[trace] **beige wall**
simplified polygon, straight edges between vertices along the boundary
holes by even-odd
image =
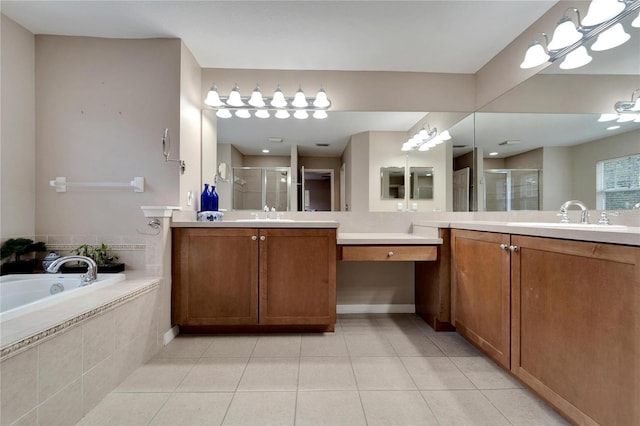
[[[200,91],[201,81],[201,74],[199,65],[190,51],[184,44],[180,41],[180,52],[181,58],[180,75],[180,144],[179,159],[183,160],[187,165],[185,173],[180,176],[180,206],[184,209],[195,211],[199,210],[198,199],[197,195],[202,191],[201,186],[202,181],[213,184],[215,176],[217,156],[215,148],[215,140],[207,139],[206,144],[202,136],[202,121]],[[202,155],[203,149],[207,153],[208,159],[207,163],[202,161]],[[192,194],[192,201],[190,207],[188,203],[188,192]]]
[[[397,204],[402,202],[404,210],[410,208],[412,203],[417,203],[418,211],[430,211],[451,209],[451,204],[452,156],[451,149],[445,144],[441,144],[425,152],[416,151],[402,152],[401,148],[407,137],[407,132],[369,132],[369,211],[397,211]],[[434,167],[434,200],[411,200],[408,188],[409,167]],[[395,199],[381,200],[381,188],[380,171],[381,167],[404,167],[407,178],[405,186],[405,199]]]
[[[559,208],[567,199],[567,195],[572,193],[571,188],[572,184],[571,171],[571,147],[544,147],[543,152],[542,183],[542,202],[540,208],[542,210],[559,210]]]
[[[40,234],[79,234],[136,235],[136,228],[143,229],[147,223],[140,210],[141,205],[175,205],[180,203],[180,171],[177,163],[165,163],[160,144],[163,128],[169,128],[172,140],[171,157],[178,158],[182,153],[180,139],[181,41],[176,39],[127,40],[53,36],[36,36],[36,216],[36,232]],[[48,183],[57,176],[65,176],[69,182],[127,182],[137,175],[145,177],[145,193],[135,193],[131,190],[105,190],[71,189],[65,193],[57,193]],[[186,164],[197,170],[198,164]]]
[[[640,129],[622,134],[575,146],[571,148],[572,168],[572,198],[580,200],[586,203],[589,209],[596,209],[596,164],[598,161],[616,158],[634,154],[640,154]]]
[[[0,167],[0,179],[2,199],[0,203],[0,239],[11,237],[35,237],[36,192],[35,187],[35,81],[34,77],[35,51],[35,40],[33,34],[1,14],[1,85],[0,90],[2,94],[1,100]]]
[[[369,132],[364,132],[352,136],[343,154],[343,163],[345,164],[346,186],[345,196],[347,208],[347,211],[356,212],[369,212]]]

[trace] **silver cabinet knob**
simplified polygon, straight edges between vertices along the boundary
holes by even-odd
[[[252,237],[251,235],[251,240],[254,241],[258,240],[257,239],[257,236],[253,235]]]
[[[266,239],[266,237],[264,236],[260,236],[260,241],[265,241]]]
[[[519,248],[518,246],[511,245],[510,247],[509,245],[509,250],[512,252],[518,252]]]
[[[390,257],[394,256],[394,253],[391,251],[388,252],[388,257]]]
[[[505,250],[506,251],[509,247],[508,245],[503,243],[504,244],[500,244],[500,248],[501,250]]]

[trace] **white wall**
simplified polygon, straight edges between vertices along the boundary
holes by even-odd
[[[36,234],[111,235],[136,235],[136,228],[142,229],[147,225],[139,206],[146,205],[175,205],[180,203],[180,171],[177,163],[166,163],[162,155],[161,140],[163,129],[168,126],[172,138],[171,157],[178,158],[182,154],[180,137],[181,42],[177,39],[126,40],[55,36],[36,36]],[[48,183],[57,176],[65,176],[69,182],[127,182],[137,175],[145,177],[145,193],[135,193],[131,190],[92,190],[70,189],[65,193],[57,193]]]
[[[35,38],[31,33],[5,16],[1,14],[1,85],[0,90],[2,94],[1,100],[0,165],[0,181],[2,198],[0,204],[0,239],[12,237],[35,237],[35,213],[36,207],[35,184],[35,80],[34,76],[35,58]]]

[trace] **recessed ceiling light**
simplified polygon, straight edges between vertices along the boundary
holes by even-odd
[[[268,140],[271,143],[281,143],[283,142],[283,138],[279,137],[269,137]]]
[[[498,152],[492,152],[488,154],[491,156],[495,156],[499,154]]]
[[[607,130],[613,130],[618,129],[622,126],[616,125],[614,126],[607,127],[606,131]]]
[[[268,153],[271,152],[267,149],[264,149],[263,148],[262,153]]]
[[[327,143],[326,143],[316,143],[316,146],[321,147],[327,147],[331,145]]]

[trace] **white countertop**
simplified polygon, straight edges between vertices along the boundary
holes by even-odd
[[[276,220],[254,220],[248,219],[246,220],[203,221],[171,221],[171,227],[204,228],[269,228],[298,229],[302,228],[307,229],[312,229],[316,228],[325,229],[338,229],[339,222],[332,220]]]
[[[347,233],[339,232],[337,238],[337,244],[342,245],[385,245],[389,244],[398,245],[437,245],[442,244],[442,239],[438,238],[406,233]]]
[[[585,241],[640,246],[640,227],[608,227],[604,225],[593,226],[588,228],[582,228],[573,224],[564,225],[557,223],[551,227],[537,226],[533,223],[529,222],[518,223],[514,222],[472,221],[453,221],[446,223],[439,221],[416,221],[413,227],[430,227],[462,229],[523,235]]]

